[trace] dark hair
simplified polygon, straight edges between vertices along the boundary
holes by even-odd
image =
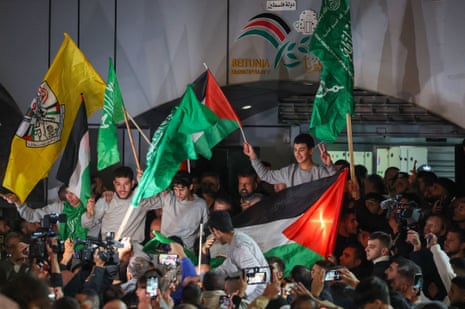
[[[446,232],[448,233],[450,232],[455,233],[459,235],[459,238],[461,243],[465,243],[465,231],[455,226],[453,226]]]
[[[382,248],[388,248],[389,250],[391,249],[393,244],[391,235],[387,233],[381,231],[377,231],[372,233],[369,235],[369,240],[374,240],[378,239]]]
[[[202,292],[200,288],[196,283],[191,282],[184,286],[182,290],[182,294],[181,299],[182,297],[182,303],[186,303],[194,305],[196,305],[200,304],[201,296]]]
[[[310,134],[306,133],[304,133],[297,135],[294,139],[293,144],[306,144],[309,149],[313,148],[315,147],[315,143],[313,138]]]
[[[133,171],[130,167],[124,166],[118,168],[113,172],[114,178],[129,178],[131,181],[134,180],[134,175]]]
[[[449,262],[453,268],[454,268],[457,275],[465,275],[465,258],[463,257],[457,257],[455,258],[451,258]]]
[[[298,295],[295,300],[291,303],[290,308],[290,309],[294,309],[301,308],[301,306],[299,306],[303,303],[308,302],[309,304],[308,308],[320,308],[320,307],[316,301],[309,295]]]
[[[334,161],[334,165],[339,165],[343,168],[345,167],[349,167],[350,165],[350,164],[347,160],[341,159],[337,160],[335,163]]]
[[[29,304],[35,303],[38,307],[49,303],[49,290],[48,286],[44,281],[33,275],[19,275],[2,287],[1,292],[4,295],[14,301],[18,304],[20,308],[29,308]],[[0,283],[5,284],[5,282]]]
[[[386,188],[384,182],[384,180],[380,175],[376,174],[372,174],[367,176],[366,181],[370,182],[374,187],[377,194],[385,194],[386,192]]]
[[[436,183],[443,187],[448,193],[449,198],[451,198],[455,196],[456,192],[456,183],[450,179],[445,177],[439,177],[433,182]]]
[[[383,304],[390,305],[389,289],[385,281],[376,276],[372,276],[367,278],[360,281],[355,290],[354,299],[355,307],[360,308],[367,304],[372,303],[376,300],[380,300]]]
[[[257,174],[255,170],[251,167],[244,169],[240,171],[237,175],[238,179],[240,177],[252,177],[254,182],[258,181],[257,180]]]
[[[339,217],[339,221],[340,223],[344,221],[344,220],[348,218],[348,216],[352,214],[355,215],[356,213],[354,208],[342,207],[340,213]]]
[[[210,217],[207,224],[208,228],[214,228],[224,233],[233,231],[233,226],[232,222],[231,217],[228,211],[215,211],[211,212]]]
[[[223,274],[215,272],[216,271],[209,271],[204,274],[204,275],[202,284],[204,289],[205,290],[209,291],[218,290],[224,290],[225,278]]]
[[[227,205],[229,206],[232,211],[233,205],[233,203],[230,197],[224,194],[220,194],[215,197],[215,202],[216,202]]]
[[[178,171],[173,178],[172,182],[172,186],[179,185],[183,187],[189,187],[192,183],[192,178],[190,174],[188,172],[184,171]]]
[[[424,182],[426,186],[431,186],[437,178],[436,174],[434,172],[428,171],[419,171],[417,174],[416,178],[418,182],[418,179],[423,179]]]
[[[14,232],[9,232],[5,237],[4,244],[5,248],[10,248],[10,247],[9,243],[10,239],[16,238],[20,239],[21,242],[22,238],[21,234],[18,233],[13,231]]]
[[[80,305],[78,301],[74,298],[70,296],[65,296],[61,298],[56,300],[55,301],[52,306],[52,309],[64,309],[62,308],[68,309],[72,309],[77,308],[75,309],[80,309]]]
[[[455,277],[450,281],[454,284],[461,289],[465,289],[465,276],[461,275]]]
[[[276,263],[279,270],[279,271],[284,272],[285,270],[285,263],[281,258],[274,256],[269,256],[265,258],[270,266],[272,265],[270,264]]]
[[[397,268],[397,272],[399,276],[405,279],[408,283],[408,284],[413,285],[415,276],[419,274],[422,275],[422,271],[420,267],[415,263],[412,260],[399,256],[392,260],[392,263],[396,263],[398,265]]]
[[[302,265],[297,265],[292,268],[290,275],[294,280],[296,282],[301,282],[306,288],[310,290],[311,288],[311,270],[306,267]]]
[[[354,250],[354,257],[355,259],[359,259],[363,262],[362,263],[366,261],[366,256],[365,249],[361,243],[357,242],[354,241],[349,243],[343,248],[353,248]]]

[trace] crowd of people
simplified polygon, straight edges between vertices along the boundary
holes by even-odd
[[[324,144],[316,144],[310,134],[300,134],[294,140],[293,149],[296,162],[275,171],[265,162],[260,161],[251,144],[244,143],[243,152],[250,160],[251,166],[237,175],[237,192],[226,192],[217,173],[205,170],[197,177],[181,170],[173,177],[171,187],[159,194],[142,200],[137,208],[132,208],[131,203],[141,171],[135,176],[130,167],[119,167],[114,172],[112,190],[108,190],[96,176],[93,195],[85,204],[63,184],[56,202],[34,209],[19,201],[14,193],[5,194],[5,199],[16,206],[21,220],[17,225],[4,218],[0,218],[0,234],[4,235],[4,253],[0,262],[0,308],[162,308],[223,309],[230,308],[271,309],[284,307],[293,309],[326,308],[465,308],[465,190],[450,179],[438,176],[431,170],[421,169],[403,172],[396,167],[389,167],[382,176],[368,173],[364,166],[355,166],[355,179],[348,179],[343,205],[337,223],[337,232],[333,254],[310,265],[307,260],[289,269],[285,257],[265,255],[258,243],[244,232],[235,229],[232,218],[240,212],[245,212],[266,197],[291,187],[328,177],[349,166],[347,161],[332,162]],[[312,158],[317,148],[323,165],[316,165]]]

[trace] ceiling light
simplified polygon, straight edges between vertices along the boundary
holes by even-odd
[[[243,110],[247,110],[252,108],[252,106],[250,105],[245,105],[240,108]]]

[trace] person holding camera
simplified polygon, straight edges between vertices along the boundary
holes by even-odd
[[[10,203],[16,205],[19,215],[28,222],[41,222],[41,228],[43,232],[53,234],[54,232],[54,225],[58,223],[64,223],[59,225],[59,237],[61,240],[65,240],[70,237],[74,240],[81,239],[86,239],[87,233],[87,229],[81,226],[81,215],[85,213],[86,209],[77,195],[70,191],[66,185],[62,185],[59,191],[59,195],[64,192],[66,199],[66,201],[58,200],[41,208],[31,208],[25,203],[21,205],[19,198],[13,193],[6,194],[4,198]]]

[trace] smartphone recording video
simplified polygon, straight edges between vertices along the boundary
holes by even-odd
[[[325,275],[325,281],[330,281],[339,280],[341,279],[340,274],[341,273],[337,270],[328,270]]]
[[[178,259],[178,257],[177,255],[165,254],[159,254],[159,260],[158,258],[159,264],[168,266],[172,267],[176,267]]]
[[[295,285],[295,283],[287,283],[284,288],[284,289],[286,295],[290,295]]]
[[[243,269],[244,278],[246,279],[248,285],[261,284],[262,284],[266,283],[267,279],[267,273],[269,273],[269,267],[250,267],[252,268],[247,268]]]
[[[148,278],[147,279],[147,286],[146,288],[147,292],[151,298],[155,298],[157,296],[158,282],[158,278],[156,277],[150,277]]]
[[[221,295],[219,299],[220,309],[225,309],[230,307],[231,303],[229,296],[225,295]]]

